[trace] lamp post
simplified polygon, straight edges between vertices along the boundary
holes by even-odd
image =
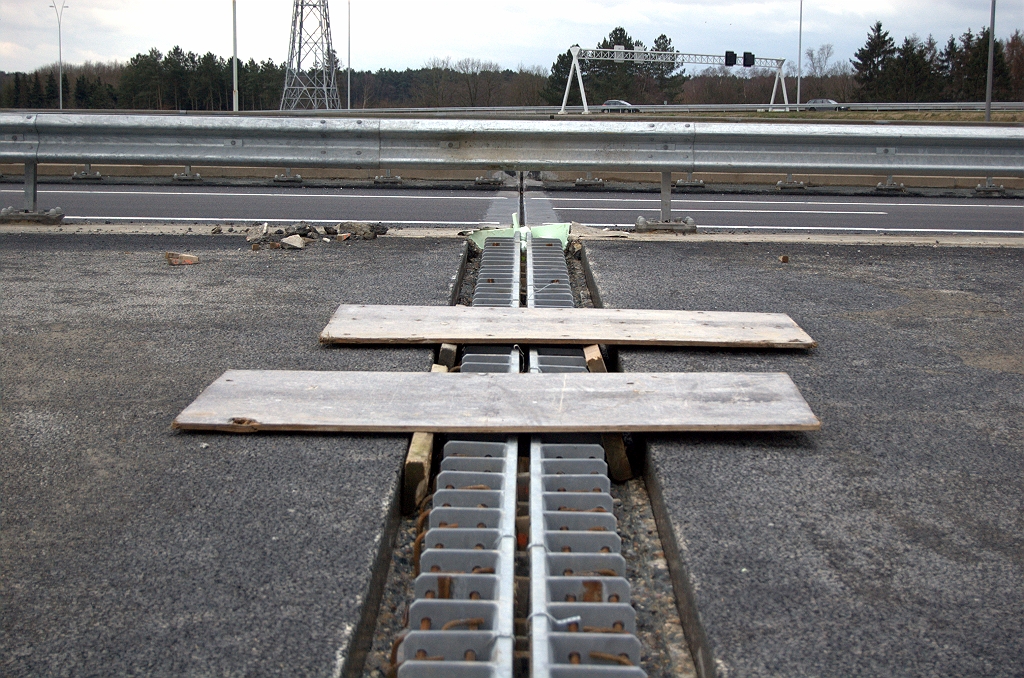
[[[797,88],[797,99],[796,97],[797,110],[799,111],[801,100],[801,89],[802,67],[802,16],[803,0],[800,0],[799,21],[798,44],[798,65]]]
[[[995,42],[994,31],[996,4],[996,0],[991,0],[991,6],[990,25],[988,49],[987,79],[986,90],[985,121],[991,123],[991,107],[993,91],[994,57],[994,46]]]
[[[236,112],[239,110],[238,96],[238,71],[237,67],[238,63],[237,52],[237,29],[236,6],[236,0],[232,0],[233,43],[233,111]]]
[[[62,13],[68,6],[62,2],[59,8],[54,1],[50,6],[55,9],[58,25],[59,66],[59,78],[58,82],[59,104],[60,111],[63,109],[63,79],[62,56],[62,33],[61,29]]]
[[[351,111],[351,30],[351,0],[348,0],[348,44],[347,49],[348,53],[347,60],[347,108]]]

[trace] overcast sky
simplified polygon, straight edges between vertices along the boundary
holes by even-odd
[[[432,57],[475,57],[515,69],[518,65],[550,67],[557,55],[574,43],[592,47],[618,25],[649,46],[660,33],[668,34],[679,51],[718,54],[728,49],[769,57],[797,58],[799,0],[746,1],[742,0],[519,0],[502,4],[483,0],[441,2],[352,0],[352,64],[354,69],[416,68]],[[64,0],[63,46],[64,62],[125,60],[154,46],[165,52],[176,44],[190,51],[231,56],[231,0]],[[864,43],[869,26],[879,19],[898,42],[906,35],[935,35],[940,42],[969,28],[976,30],[988,25],[990,0],[804,0],[803,41],[805,48],[833,42],[837,58],[847,59]],[[0,0],[0,71],[29,71],[57,60],[57,20],[50,0]],[[283,61],[287,55],[292,0],[238,0],[238,57]],[[1024,0],[998,0],[996,35],[1003,37],[1024,26]],[[346,0],[330,0],[334,47],[345,62],[347,11]]]

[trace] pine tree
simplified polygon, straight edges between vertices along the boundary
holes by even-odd
[[[41,79],[38,70],[34,75],[29,96],[29,107],[36,109],[43,108],[45,105],[45,98]]]
[[[851,62],[855,70],[854,80],[861,86],[857,97],[862,101],[876,100],[881,95],[882,77],[888,62],[896,53],[895,45],[888,32],[883,30],[882,24],[879,20],[869,29],[868,38],[864,46],[857,51]]]
[[[57,82],[55,75],[52,70],[48,74],[45,87],[45,95],[44,93],[45,105],[48,108],[57,108],[59,104]]]

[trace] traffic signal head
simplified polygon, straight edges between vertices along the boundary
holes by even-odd
[[[725,56],[725,66],[735,66],[737,62],[737,56],[735,52],[731,51],[726,51]]]
[[[754,66],[755,60],[755,55],[750,52],[743,52],[743,67],[750,67]],[[735,55],[734,60],[735,62]]]

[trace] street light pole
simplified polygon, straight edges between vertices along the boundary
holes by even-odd
[[[348,50],[347,63],[347,108],[351,111],[351,39],[351,0],[348,0]]]
[[[59,9],[55,2],[49,5],[55,9],[58,23],[59,68],[59,78],[58,82],[59,104],[59,109],[63,110],[63,79],[62,56],[62,33],[61,28],[62,14],[64,9],[69,7],[62,2]]]
[[[798,44],[798,66],[797,89],[797,95],[796,102],[798,112],[801,102],[801,89],[802,67],[802,16],[803,0],[800,0]]]
[[[991,122],[991,109],[993,90],[994,58],[994,46],[995,42],[994,31],[996,4],[996,0],[991,0],[991,7],[988,54],[985,117],[985,122]]]
[[[239,110],[238,93],[238,71],[237,67],[238,63],[237,52],[237,29],[236,6],[236,0],[232,0],[233,41],[233,111],[237,112]]]

